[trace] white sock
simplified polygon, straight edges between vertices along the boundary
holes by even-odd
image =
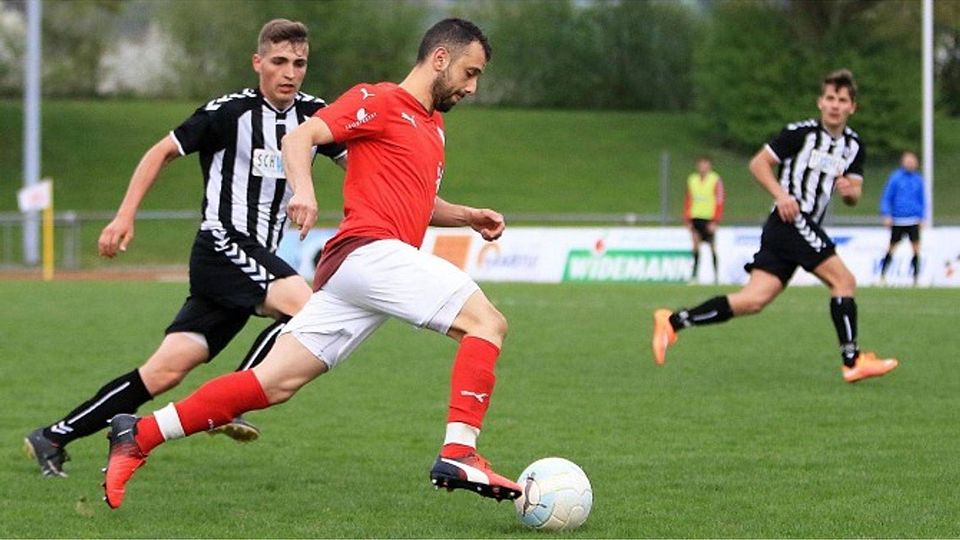
[[[168,403],[168,405],[154,412],[154,416],[160,431],[166,441],[186,437],[179,416],[173,403]]]
[[[444,445],[449,444],[458,444],[471,447],[476,449],[476,442],[480,429],[461,422],[451,422],[447,424]]]

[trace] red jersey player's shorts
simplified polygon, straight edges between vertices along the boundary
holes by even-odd
[[[314,293],[302,310],[285,327],[282,333],[290,333],[331,369],[344,360],[389,317],[395,317],[418,327],[446,334],[469,297],[480,288],[465,272],[443,259],[421,251],[399,240],[385,239],[364,245],[351,252],[322,288]]]

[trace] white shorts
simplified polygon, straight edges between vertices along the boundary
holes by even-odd
[[[304,308],[287,323],[282,332],[291,334],[331,369],[344,360],[391,315],[421,328],[425,327],[446,335],[467,299],[480,288],[467,274],[444,259],[423,252],[399,240],[379,240],[360,247],[350,253],[322,289],[314,293]]]

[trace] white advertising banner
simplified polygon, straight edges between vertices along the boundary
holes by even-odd
[[[711,254],[707,245],[701,244],[698,276],[692,276],[693,265],[690,232],[682,227],[510,227],[497,242],[486,242],[470,229],[429,228],[421,249],[442,257],[469,273],[477,281],[531,282],[548,283],[571,282],[616,282],[715,283]],[[838,252],[861,286],[876,285],[879,281],[881,262],[889,244],[889,231],[881,227],[829,227],[828,232],[836,243]],[[960,226],[922,230],[919,286],[960,286]],[[743,268],[759,247],[761,228],[757,227],[721,227],[717,233],[718,269],[716,282],[722,284],[744,284],[748,277]],[[302,244],[293,230],[286,233],[279,254],[308,279],[312,279],[315,256],[334,230],[314,230]],[[909,242],[903,241],[896,248],[886,279],[889,286],[906,286],[914,284],[910,267],[912,252]],[[820,284],[814,276],[799,269],[790,285]]]
[[[684,282],[689,279],[692,268],[689,233],[681,228],[555,228],[515,227],[508,229],[499,241],[486,243],[470,230],[430,229],[422,249],[442,256],[465,270],[478,281],[573,282],[598,281],[639,282]]]

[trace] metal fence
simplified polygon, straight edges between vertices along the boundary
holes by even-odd
[[[69,269],[80,268],[81,262],[82,236],[84,227],[93,222],[102,222],[112,220],[115,213],[104,211],[93,211],[81,212],[68,210],[54,213],[54,225],[60,242],[55,247],[59,253],[59,267]],[[22,255],[24,214],[16,212],[0,212],[0,268],[20,268],[24,266]],[[138,213],[137,220],[197,220],[197,212],[185,210],[168,210],[154,211],[146,210]]]
[[[509,225],[572,226],[668,226],[681,224],[681,219],[661,213],[565,213],[517,212],[504,215]],[[58,240],[58,267],[66,269],[78,269],[81,265],[82,235],[85,228],[95,222],[100,223],[109,222],[115,215],[111,211],[62,211],[55,214],[54,220]],[[22,253],[24,215],[17,212],[0,212],[0,269],[24,268]],[[195,210],[143,210],[137,213],[137,221],[199,221],[199,216]],[[835,216],[829,213],[825,221],[827,225],[871,226],[881,224],[877,216]],[[335,224],[341,219],[340,212],[320,212],[317,222]],[[723,225],[760,225],[759,216],[757,220],[739,222],[726,220]]]

